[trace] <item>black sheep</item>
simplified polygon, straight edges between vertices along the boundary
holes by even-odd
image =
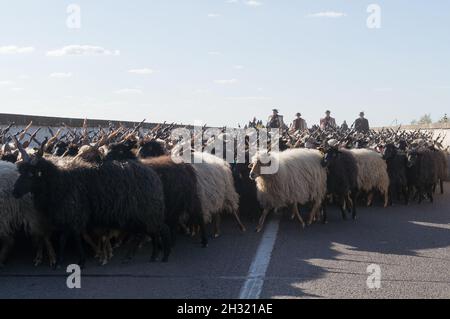
[[[400,152],[394,144],[389,143],[384,146],[383,152],[383,158],[387,164],[387,169],[390,181],[389,192],[389,203],[391,206],[395,195],[397,195],[401,192],[403,194],[405,201],[406,206],[409,200],[408,189],[407,168],[408,160],[406,155],[404,152]]]
[[[3,154],[0,156],[0,160],[12,163],[16,163],[18,158],[18,152],[12,152],[14,153],[9,153]]]
[[[417,150],[415,149],[408,152],[408,170],[407,174],[408,178],[408,187],[410,192],[414,189],[416,190],[416,194],[419,198],[419,203],[421,203],[426,194],[432,203],[433,201],[433,189],[438,181],[438,173],[433,151],[427,149],[423,150]]]
[[[431,150],[433,155],[433,159],[434,159],[437,172],[437,176],[439,181],[440,189],[440,193],[444,195],[444,181],[446,180],[447,176],[447,157],[445,153],[433,147],[429,150]]]
[[[339,149],[332,147],[325,152],[322,162],[322,166],[327,168],[327,191],[336,198],[342,213],[342,217],[346,219],[345,207],[352,212],[352,218],[356,220],[356,198],[358,186],[357,181],[358,168],[354,157],[349,152],[344,149]],[[324,209],[324,221],[325,223],[327,218],[326,209]]]
[[[20,176],[14,187],[14,196],[18,198],[32,192],[35,208],[44,214],[56,230],[60,231],[60,241],[58,263],[62,263],[67,239],[71,234],[75,238],[80,258],[79,265],[83,266],[85,262],[85,255],[82,243],[82,234],[86,233],[88,227],[122,229],[133,233],[151,236],[153,243],[152,261],[157,257],[159,241],[161,238],[164,252],[163,261],[167,261],[170,253],[170,235],[168,227],[164,224],[164,198],[161,180],[152,169],[136,163],[121,164],[113,162],[98,166],[78,160],[69,161],[63,166],[39,156],[37,158],[19,163],[18,167]]]
[[[249,177],[251,169],[249,167],[249,163],[235,163],[231,165],[236,192],[239,194],[239,209],[240,215],[246,216],[251,219],[258,220],[261,214],[261,209],[257,197],[257,191],[256,182]]]
[[[153,158],[141,159],[140,163],[153,169],[157,172],[161,179],[163,184],[165,199],[165,206],[166,210],[165,214],[166,222],[171,228],[173,242],[175,239],[175,235],[177,227],[184,214],[187,218],[188,224],[200,226],[200,231],[202,239],[202,246],[207,247],[207,240],[205,232],[205,225],[202,212],[201,204],[198,196],[196,175],[192,165],[184,163],[176,163],[168,156],[161,156]],[[137,160],[133,150],[134,145],[131,143],[117,143],[109,146],[108,151],[104,160],[109,161],[114,160],[123,162]]]
[[[153,140],[141,143],[138,152],[138,157],[141,158],[148,158],[162,156],[167,154],[167,150],[166,149],[163,141]]]
[[[53,155],[60,157],[66,152],[68,147],[68,143],[67,143],[63,141],[58,141],[60,142],[57,142],[54,148]]]

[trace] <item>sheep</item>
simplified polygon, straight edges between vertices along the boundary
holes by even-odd
[[[350,152],[356,160],[358,171],[358,189],[360,192],[369,193],[368,198],[367,205],[370,206],[373,200],[373,191],[376,190],[380,192],[384,199],[384,207],[388,207],[389,191],[389,178],[387,170],[387,165],[380,154],[374,151],[367,149],[351,149]]]
[[[352,218],[356,220],[356,196],[358,188],[358,179],[357,181],[358,171],[356,161],[352,155],[345,149],[340,149],[332,146],[325,151],[322,161],[322,166],[327,168],[327,192],[336,197],[341,210],[342,216],[345,221],[346,217],[345,207],[352,212]],[[324,215],[324,223],[327,219],[326,213]],[[329,145],[331,146],[331,141],[329,141]]]
[[[305,224],[298,210],[297,204],[304,204],[312,202],[312,209],[309,218],[308,225],[310,225],[315,217],[319,214],[320,208],[325,198],[327,178],[326,170],[321,165],[322,156],[320,152],[316,150],[300,149],[292,149],[279,153],[275,152],[271,153],[259,151],[252,159],[250,178],[256,181],[258,200],[263,210],[259,223],[256,229],[257,233],[261,231],[268,213],[272,210],[288,207],[292,210],[292,216],[297,218],[303,227]],[[269,165],[279,168],[274,174],[263,174],[262,167]]]
[[[229,164],[222,159],[214,155],[206,153],[193,152],[191,162],[195,172],[197,181],[197,189],[200,200],[204,223],[214,223],[214,238],[220,237],[220,213],[224,212],[233,214],[242,232],[246,230],[240,219],[238,214],[239,206],[239,197],[234,186],[233,175]],[[141,144],[138,153],[139,158],[144,159],[163,155],[167,153],[164,143],[158,140],[152,140],[152,141]],[[175,155],[178,152],[174,151]]]
[[[194,169],[190,164],[182,163],[175,163],[170,156],[161,156],[153,158],[141,159],[140,163],[153,169],[157,172],[162,181],[164,190],[166,213],[165,211],[166,222],[172,230],[172,239],[175,240],[175,232],[183,214],[188,218],[188,222],[200,226],[203,247],[207,247],[207,241],[201,205],[198,192],[197,179]],[[133,151],[134,143],[116,143],[110,145],[104,158],[105,161],[115,160],[125,162],[127,161],[138,160]]]
[[[235,190],[233,178],[230,166],[226,161],[209,153],[193,152],[192,155],[193,165],[197,178],[198,190],[205,223],[213,222],[214,226],[214,237],[220,237],[220,213],[224,212],[233,214],[241,230],[245,233],[246,229],[240,220],[238,213],[239,205],[239,196]]]
[[[16,163],[18,158],[18,152],[13,152],[11,153],[3,153],[0,157],[0,161],[4,161],[12,163]]]
[[[0,253],[0,267],[4,264],[14,244],[15,235],[18,231],[24,229],[26,234],[31,236],[37,247],[37,253],[34,262],[35,267],[43,261],[43,245],[45,244],[51,268],[56,264],[56,258],[53,247],[50,241],[50,229],[42,215],[34,209],[31,196],[26,196],[19,200],[15,199],[12,194],[14,184],[19,176],[16,165],[8,162],[0,161],[0,239],[3,244]]]
[[[167,151],[166,149],[165,142],[161,140],[153,140],[149,141],[140,143],[140,146],[138,152],[138,157],[141,158],[157,157],[160,156],[167,155]]]
[[[446,154],[442,151],[438,150],[433,147],[431,149],[435,163],[437,172],[437,176],[439,180],[440,189],[440,193],[444,195],[444,181],[446,180],[448,167],[447,166],[447,158]]]
[[[403,195],[405,200],[405,204],[407,205],[409,201],[408,189],[407,166],[408,160],[406,154],[403,152],[399,151],[395,145],[391,143],[389,143],[384,146],[382,154],[383,159],[386,161],[389,178],[390,182],[389,189],[389,203],[391,206],[395,195],[401,191]]]
[[[413,149],[408,152],[408,184],[410,189],[415,188],[417,192],[416,194],[419,198],[417,202],[421,203],[426,194],[432,203],[433,201],[433,189],[439,179],[438,172],[438,168],[436,164],[434,151],[427,149]]]
[[[28,193],[32,194],[35,208],[47,217],[54,228],[60,232],[59,244],[58,265],[63,262],[64,252],[67,239],[70,235],[74,236],[79,254],[79,265],[83,267],[86,259],[81,239],[83,234],[87,232],[88,227],[99,228],[118,228],[133,232],[139,235],[151,235],[153,246],[152,261],[157,258],[159,239],[161,236],[164,255],[162,261],[167,263],[170,252],[170,232],[164,221],[164,198],[162,185],[159,177],[152,169],[136,163],[119,163],[115,162],[98,165],[88,163],[78,159],[73,159],[63,166],[43,157],[38,153],[34,159],[27,158],[22,162],[17,164],[20,175],[14,186],[13,194],[17,199]],[[128,256],[129,260],[137,249],[136,244]]]
[[[257,197],[257,190],[255,181],[250,179],[250,168],[248,167],[249,163],[247,160],[246,163],[234,163],[231,165],[233,176],[235,188],[239,196],[239,211],[241,216],[246,216],[252,219],[256,218],[260,216],[260,208],[259,203]]]

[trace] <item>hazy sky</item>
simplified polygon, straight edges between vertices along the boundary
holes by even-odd
[[[201,122],[211,125],[238,125],[256,116],[265,120],[275,106],[290,120],[297,111],[301,111],[309,124],[317,123],[326,109],[331,109],[339,124],[345,119],[351,123],[363,109],[373,125],[389,125],[396,119],[401,123],[407,123],[425,113],[431,113],[434,120],[450,112],[450,2],[446,0],[425,1],[413,0],[366,1],[362,0],[257,0],[137,0],[11,1],[0,0],[0,112],[109,119],[163,121],[188,123]],[[375,2],[381,7],[381,29],[367,27],[367,6]],[[79,4],[82,28],[69,28],[67,8],[72,3]],[[69,26],[76,26],[76,14],[69,21]]]

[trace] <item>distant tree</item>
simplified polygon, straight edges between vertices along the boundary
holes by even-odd
[[[422,116],[417,123],[417,124],[421,125],[428,124],[432,124],[433,122],[431,118],[431,114],[426,114]]]
[[[447,114],[444,114],[444,117],[439,120],[438,123],[442,124],[446,124],[450,122],[449,121]]]

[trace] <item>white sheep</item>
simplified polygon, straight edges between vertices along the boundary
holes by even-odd
[[[218,237],[220,233],[219,227],[220,219],[220,213],[230,213],[234,215],[242,231],[246,230],[240,219],[238,214],[239,204],[239,196],[235,189],[232,173],[229,163],[218,157],[207,153],[193,152],[193,166],[197,176],[198,190],[204,216],[205,223],[214,223],[214,236]]]
[[[4,264],[7,257],[14,244],[14,238],[17,232],[23,229],[27,235],[30,235],[37,246],[37,253],[33,263],[37,266],[43,261],[43,246],[45,243],[51,267],[56,264],[56,258],[54,250],[49,238],[49,230],[42,217],[34,208],[31,196],[26,196],[22,199],[15,199],[12,194],[14,184],[19,176],[16,165],[5,161],[0,161],[0,240],[2,243],[2,248],[0,252],[0,265]]]
[[[356,160],[358,169],[358,189],[363,192],[368,193],[368,200],[367,204],[369,207],[372,203],[374,190],[378,190],[384,198],[384,206],[387,208],[389,196],[389,178],[387,170],[387,165],[380,154],[374,151],[367,149],[354,149],[349,150]]]
[[[280,153],[274,152],[269,154],[266,152],[259,152],[252,159],[250,177],[256,181],[258,201],[263,209],[263,212],[256,230],[261,231],[268,213],[272,210],[288,207],[292,210],[292,216],[297,218],[304,228],[304,223],[298,210],[297,204],[313,203],[313,207],[309,217],[308,225],[312,223],[314,217],[318,216],[321,206],[325,198],[327,187],[326,183],[327,177],[326,170],[322,167],[321,162],[322,156],[320,152],[316,150],[300,149],[291,149]],[[272,174],[263,174],[262,168],[269,165],[278,166],[278,171]]]

